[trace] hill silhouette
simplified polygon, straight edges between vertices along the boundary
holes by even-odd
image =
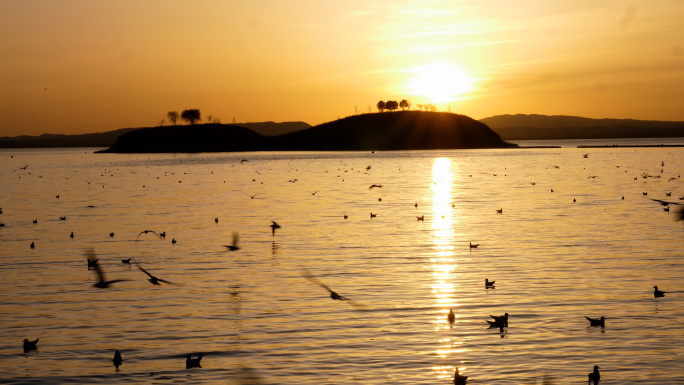
[[[136,128],[124,128],[106,132],[68,135],[56,134],[45,134],[38,136],[30,136],[0,137],[0,148],[36,148],[59,147],[110,147],[114,145],[119,136],[132,131],[138,130],[143,128],[140,127]],[[273,136],[304,129],[311,127],[308,123],[299,121],[291,122],[274,122],[263,122],[237,123],[234,125],[248,128],[253,131],[266,136]],[[176,126],[164,126],[167,128]]]
[[[499,115],[479,120],[486,124],[499,134],[505,140],[537,140],[560,139],[600,139],[625,138],[684,137],[684,122],[634,120],[630,119],[595,119],[572,116],[557,115],[553,116],[516,114],[517,115]]]
[[[393,112],[356,115],[323,124],[304,130],[272,138],[277,140],[276,148],[292,150],[346,151],[367,150],[419,150],[442,149],[493,148],[517,147],[505,142],[497,134],[484,124],[464,115],[440,112],[400,111]]]
[[[397,112],[356,115],[295,132],[271,137],[264,136],[243,127],[219,124],[145,128],[122,135],[110,149],[101,152],[129,153],[186,152],[280,151],[352,151],[491,148],[518,147],[504,141],[484,124],[466,116],[449,113],[410,111]]]

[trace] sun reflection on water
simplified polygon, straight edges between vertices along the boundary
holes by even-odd
[[[433,287],[438,308],[443,308],[444,315],[440,314],[440,318],[436,324],[437,329],[449,327],[446,316],[450,308],[457,306],[452,297],[455,290],[453,282],[453,272],[456,267],[454,253],[453,210],[451,206],[451,196],[452,176],[450,159],[445,158],[439,158],[434,161],[432,172],[432,209],[433,213],[432,228],[433,237],[432,241],[435,251],[434,255],[431,259],[431,266],[435,280]]]

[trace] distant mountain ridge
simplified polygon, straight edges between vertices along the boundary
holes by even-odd
[[[132,131],[142,129],[141,128],[124,128],[100,133],[78,134],[73,135],[51,134],[45,134],[38,136],[32,136],[0,137],[0,148],[45,148],[68,147],[111,147],[120,136]],[[278,122],[268,121],[263,122],[238,123],[234,125],[247,128],[262,135],[269,136],[273,136],[304,129],[311,127],[308,123],[299,121],[289,122]],[[185,127],[184,126],[161,126],[165,128],[176,127]]]
[[[363,114],[348,117],[302,130],[281,135],[268,137],[236,125],[213,124],[146,128],[126,133],[117,139],[116,143],[108,149],[98,152],[117,153],[229,152],[254,151],[370,151],[497,148],[518,147],[506,141],[484,124],[466,116],[441,112],[400,111],[395,112]]]
[[[532,115],[518,114],[514,115],[500,115],[482,119],[479,121],[486,124],[500,135],[505,140],[538,140],[561,139],[599,139],[622,138],[684,137],[684,122],[668,121],[654,121],[627,119],[595,119],[572,116],[555,115],[551,116],[531,114]]]

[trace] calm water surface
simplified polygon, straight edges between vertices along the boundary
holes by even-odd
[[[448,384],[456,366],[476,384],[583,384],[595,363],[601,367],[602,384],[684,384],[684,261],[684,224],[647,197],[678,202],[683,195],[684,148],[622,148],[600,149],[536,149],[359,153],[283,153],[131,155],[97,154],[81,149],[0,150],[0,220],[6,224],[0,231],[0,383],[283,384]],[[85,252],[93,248],[108,279],[128,279],[107,289],[93,288],[95,273],[87,269]],[[327,291],[302,277],[304,269],[355,304],[331,300]],[[154,275],[177,284],[153,286],[137,267],[120,263],[130,257]],[[486,318],[509,312],[509,328],[489,330]],[[185,369],[184,355],[203,353],[202,368]],[[38,351],[22,353],[22,339],[40,338]],[[584,316],[607,318],[605,328],[590,327]],[[240,232],[240,251],[228,252],[232,232]],[[125,361],[117,370],[110,361],[117,348]],[[669,293],[663,298],[653,298],[653,285]],[[496,280],[496,289],[485,289],[483,279]],[[142,230],[166,231],[162,240]],[[452,308],[457,321],[449,326],[446,316]],[[282,225],[273,237],[271,219]]]

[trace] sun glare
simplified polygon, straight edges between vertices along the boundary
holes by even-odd
[[[411,80],[409,86],[414,94],[429,98],[431,102],[444,102],[452,100],[459,96],[468,92],[473,89],[473,79],[468,76],[463,70],[449,63],[438,62],[413,69],[416,74]]]

